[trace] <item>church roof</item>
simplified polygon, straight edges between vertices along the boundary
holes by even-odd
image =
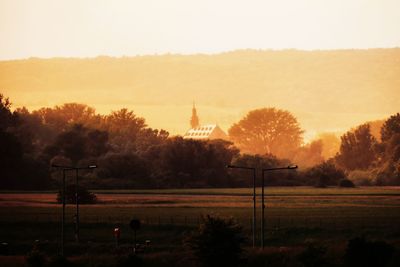
[[[182,138],[187,139],[203,139],[201,140],[208,139],[228,139],[228,137],[226,134],[218,125],[214,124],[211,124],[207,125],[202,125],[198,127],[189,129]]]

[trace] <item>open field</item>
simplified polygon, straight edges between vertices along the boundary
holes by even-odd
[[[121,227],[121,244],[127,246],[131,243],[132,233],[127,224],[133,218],[139,218],[142,222],[142,227],[138,234],[138,241],[151,240],[153,251],[167,251],[180,249],[185,234],[196,228],[204,215],[211,214],[234,218],[243,226],[251,244],[252,189],[201,189],[96,191],[100,203],[93,205],[81,205],[81,244],[73,243],[75,205],[67,205],[67,224],[66,228],[67,252],[72,255],[84,253],[104,253],[114,247],[113,227]],[[341,244],[352,237],[363,235],[376,239],[382,239],[396,244],[400,244],[400,187],[370,187],[350,189],[340,189],[336,188],[320,189],[300,187],[302,188],[268,188],[266,192],[266,222],[267,232],[266,241],[269,246],[298,246],[311,239],[323,242]],[[34,240],[39,240],[45,250],[49,253],[55,253],[59,250],[61,209],[55,200],[56,194],[52,192],[27,193],[17,192],[0,192],[0,241],[9,243],[11,254],[24,254],[31,249]],[[257,196],[257,232],[259,234],[261,198]]]

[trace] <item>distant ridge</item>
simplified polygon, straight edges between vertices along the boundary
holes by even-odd
[[[376,114],[371,119],[398,111],[400,106],[400,48],[385,49],[314,51],[288,50],[241,50],[209,55],[200,54],[192,55],[174,55],[170,54],[114,58],[106,56],[91,58],[60,58],[44,59],[34,58],[22,60],[0,61],[0,91],[11,98],[16,106],[25,105],[32,108],[66,102],[80,102],[105,109],[109,106],[160,106],[167,105],[182,106],[192,102],[193,98],[204,106],[230,109],[240,109],[236,113],[222,114],[223,118],[215,118],[216,114],[205,110],[205,118],[210,121],[221,121],[227,125],[245,110],[258,107],[273,106],[290,110],[300,117],[307,119],[307,114],[317,113],[358,114]],[[182,122],[185,126],[190,114],[190,109]],[[184,115],[176,114],[177,118],[182,119]]]

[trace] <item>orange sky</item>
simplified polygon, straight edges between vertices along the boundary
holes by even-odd
[[[396,0],[220,0],[145,0],[121,0],[117,1],[97,0],[73,0],[65,1],[43,0],[0,0],[0,59],[9,59],[33,57],[90,57],[100,55],[109,55],[113,56],[166,53],[215,53],[239,49],[283,49],[287,48],[308,49],[326,49],[391,47],[400,46],[400,37],[398,26],[400,22],[400,1]]]

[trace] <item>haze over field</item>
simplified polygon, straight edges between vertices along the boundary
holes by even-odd
[[[218,123],[226,130],[251,109],[268,106],[287,109],[297,116],[302,126],[306,131],[306,140],[311,138],[318,132],[332,131],[341,132],[366,121],[386,118],[397,111],[400,104],[400,49],[388,49],[315,51],[299,51],[295,50],[273,51],[244,50],[214,55],[172,55],[125,57],[120,58],[102,57],[83,59],[66,58],[17,60],[0,62],[0,87],[3,93],[11,98],[15,107],[26,106],[29,110],[70,102],[85,103],[96,108],[99,112],[104,113],[124,107],[132,109],[139,115],[145,117],[150,127],[163,128],[174,134],[182,134],[188,129],[192,102],[196,101],[201,123]]]

